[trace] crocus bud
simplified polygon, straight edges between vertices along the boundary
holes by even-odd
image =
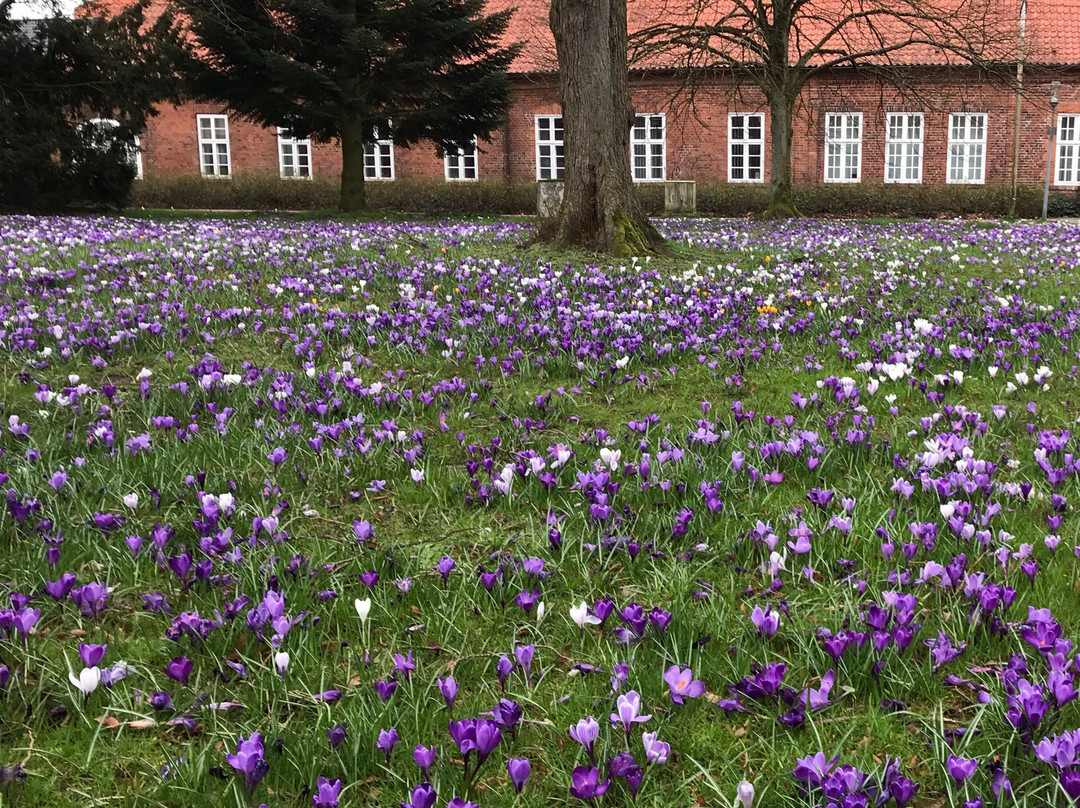
[[[755,796],[755,790],[753,784],[747,781],[741,781],[737,787],[737,791],[736,802],[741,804],[742,808],[752,808],[752,804]]]
[[[358,616],[362,623],[366,623],[370,612],[372,603],[370,598],[363,599],[365,600],[356,599],[354,603]]]
[[[284,651],[280,651],[274,654],[273,662],[280,676],[284,677],[286,671],[290,661],[290,655]]]

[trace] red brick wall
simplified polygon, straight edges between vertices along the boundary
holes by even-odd
[[[823,182],[824,123],[827,112],[863,112],[862,182],[879,183],[884,180],[885,118],[887,112],[923,112],[923,182],[928,184],[946,181],[949,112],[987,112],[986,183],[1009,184],[1012,172],[1014,97],[1010,90],[980,83],[976,77],[925,69],[917,78],[914,94],[902,95],[852,71],[836,72],[814,80],[800,96],[794,125],[793,168],[796,185],[808,185]],[[694,110],[683,99],[671,103],[675,85],[670,77],[634,75],[630,83],[634,105],[639,112],[662,112],[667,114],[667,179],[727,180],[727,132],[729,112],[765,112],[765,182],[770,178],[769,115],[762,95],[754,89],[714,84],[697,91]],[[535,115],[558,114],[554,76],[519,77],[506,126],[480,145],[478,172],[480,179],[509,177],[523,182],[536,180]],[[1048,88],[1051,79],[1062,81],[1060,112],[1080,112],[1080,69],[1053,72],[1028,68],[1021,118],[1020,180],[1027,185],[1043,182],[1046,154],[1046,126],[1049,119]],[[199,173],[196,114],[224,114],[221,105],[195,103],[163,108],[150,122],[141,140],[145,175]],[[279,169],[276,132],[229,116],[232,172],[277,173]],[[394,147],[395,177],[444,178],[443,161],[432,144],[421,144],[408,149]],[[336,144],[315,144],[312,157],[313,173],[322,176],[340,175],[340,153]]]

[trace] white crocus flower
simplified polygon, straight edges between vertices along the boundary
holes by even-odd
[[[284,651],[278,651],[273,658],[274,664],[280,676],[284,677],[286,671],[290,662],[290,655]]]
[[[372,602],[370,598],[367,598],[363,600],[355,599],[354,604],[359,618],[363,624],[366,624],[371,610]]]
[[[600,459],[603,464],[613,471],[617,470],[621,457],[621,450],[617,449],[613,450],[606,447],[600,448]]]
[[[598,617],[589,614],[589,606],[583,601],[578,606],[570,608],[570,616],[573,622],[581,629],[588,625],[597,625],[601,623]]]
[[[755,792],[753,784],[747,781],[741,781],[737,787],[736,803],[741,804],[742,808],[752,808]]]
[[[83,694],[84,698],[89,697],[97,688],[101,680],[101,672],[97,666],[88,668],[84,667],[77,678],[70,670],[68,676],[70,682]]]

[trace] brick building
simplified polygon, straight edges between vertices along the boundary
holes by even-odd
[[[1011,184],[1041,184],[1045,175],[1051,82],[1060,83],[1052,186],[1059,188],[1080,187],[1080,0],[1005,0],[1002,12],[1015,16],[1025,35],[1022,93],[1000,82],[985,82],[974,70],[948,66],[925,48],[904,69],[913,92],[899,93],[864,70],[838,67],[818,74],[801,92],[794,123],[793,179],[800,187],[824,182]],[[637,123],[631,134],[634,180],[649,182],[683,179],[718,182],[764,183],[769,181],[769,113],[760,92],[719,78],[698,88],[693,110],[678,98],[679,72],[660,67],[634,66],[630,82]],[[557,178],[561,164],[562,136],[554,46],[547,25],[548,0],[492,0],[491,6],[510,5],[517,7],[507,39],[527,43],[513,67],[514,99],[505,125],[475,150],[440,157],[434,146],[397,147],[388,141],[373,142],[367,149],[367,179],[381,181],[415,177],[462,181],[509,178],[518,181]],[[139,140],[144,175],[202,174],[209,177],[254,172],[292,177],[339,176],[341,164],[338,146],[289,139],[286,133],[241,121],[220,104],[190,103],[161,109]],[[634,14],[636,0],[630,0],[631,29],[642,20]]]

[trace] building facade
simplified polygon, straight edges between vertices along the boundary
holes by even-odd
[[[793,144],[793,180],[800,186],[828,183],[1007,185],[1013,183],[1040,185],[1045,177],[1051,86],[1057,86],[1057,135],[1051,169],[1052,188],[1080,187],[1080,1],[1037,0],[1025,10],[1031,43],[1039,32],[1052,31],[1054,44],[1039,61],[1024,65],[1022,90],[983,80],[973,69],[913,64],[905,69],[909,90],[902,94],[863,71],[846,67],[819,73],[803,90],[796,108]],[[637,117],[631,135],[631,161],[635,181],[694,180],[721,183],[767,183],[770,178],[770,115],[760,92],[719,79],[697,88],[692,107],[678,92],[682,80],[677,71],[640,69],[631,72],[631,93]],[[524,31],[544,31],[547,39],[533,35],[513,67],[514,95],[505,125],[488,140],[457,154],[440,155],[431,143],[402,148],[383,138],[367,145],[367,180],[390,182],[411,177],[456,182],[503,179],[525,182],[561,178],[563,141],[553,46],[546,31],[546,0],[520,0],[508,38]],[[253,125],[234,116],[220,104],[190,103],[162,108],[139,140],[143,176],[198,174],[217,180],[248,172],[298,179],[339,176],[342,164],[338,145],[293,140],[286,131]]]

